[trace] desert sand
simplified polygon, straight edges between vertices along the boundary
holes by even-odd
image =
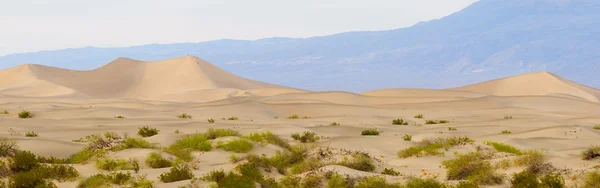
[[[597,160],[582,160],[579,152],[594,145],[600,145],[600,131],[592,128],[600,122],[600,91],[565,79],[551,73],[532,73],[449,89],[388,89],[359,93],[334,91],[314,92],[245,79],[223,70],[199,58],[186,56],[157,62],[143,62],[125,58],[120,58],[98,69],[87,71],[76,71],[38,65],[24,65],[0,71],[0,111],[7,110],[10,114],[0,115],[0,136],[16,140],[19,149],[31,151],[40,156],[68,157],[86,147],[86,143],[72,141],[93,134],[103,134],[107,132],[126,133],[132,137],[137,137],[138,128],[145,126],[160,129],[159,134],[144,139],[165,147],[188,135],[212,129],[234,129],[244,134],[269,131],[283,138],[293,145],[303,144],[291,138],[290,134],[311,131],[322,137],[314,147],[328,148],[335,151],[345,150],[366,152],[374,159],[376,166],[372,172],[361,171],[336,164],[328,164],[319,168],[356,176],[380,175],[385,168],[392,168],[403,175],[399,176],[384,175],[389,182],[406,182],[410,177],[425,178],[432,177],[444,182],[448,181],[446,169],[441,165],[442,161],[455,158],[454,152],[465,153],[480,150],[494,150],[484,141],[493,141],[509,144],[521,150],[543,149],[544,160],[562,171],[568,185],[573,186],[579,183],[581,175],[592,170],[599,164]],[[415,145],[425,138],[468,136],[474,143],[449,148],[443,155],[400,158],[397,152]],[[185,163],[192,166],[195,177],[199,177],[212,170],[232,170],[236,165],[227,159],[234,153],[213,147],[210,151],[194,152],[194,160]],[[153,169],[143,162],[149,153],[162,149],[133,148],[108,153],[106,157],[118,159],[137,158],[141,164],[139,174],[143,174],[158,187],[174,187],[190,184],[190,180],[162,183],[157,177],[170,168]],[[93,160],[82,164],[72,164],[80,172],[80,178],[74,181],[55,182],[58,187],[76,187],[79,180],[104,171],[96,168]],[[252,154],[271,156],[283,148],[271,144],[265,145],[257,144],[249,153],[235,154],[241,156]],[[510,174],[524,170],[524,166],[513,165],[495,170],[500,174]],[[489,160],[492,164],[505,159],[517,159],[515,154],[496,152],[495,158]],[[361,130],[376,129],[381,133],[377,136],[361,136]],[[22,119],[16,115],[23,110],[31,111],[34,117]],[[488,187],[510,187],[509,179],[505,178],[501,184],[483,186]],[[285,175],[275,171],[266,174],[277,180]],[[392,125],[393,119],[404,119],[409,125]],[[426,120],[449,120],[444,124],[426,124]],[[40,136],[28,138],[23,134],[33,130]],[[183,113],[191,115],[191,119],[176,118]],[[208,186],[209,182],[194,182],[200,187]],[[404,141],[403,135],[412,135],[411,141]],[[510,130],[512,134],[502,134],[502,130]],[[298,115],[299,119],[287,119],[293,115]],[[222,120],[234,116],[239,120]],[[414,118],[418,114],[423,114],[424,118]],[[333,121],[341,125],[330,126]],[[219,138],[214,142],[231,138]],[[449,127],[457,128],[450,132]],[[207,122],[212,118],[214,123]]]

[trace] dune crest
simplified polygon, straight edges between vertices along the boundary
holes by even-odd
[[[498,79],[480,83],[449,89],[450,90],[455,90],[475,92],[501,96],[559,96],[573,98],[578,98],[589,101],[596,102],[600,102],[600,90],[595,89],[584,85],[579,84],[548,72],[534,72],[536,73],[531,73]]]

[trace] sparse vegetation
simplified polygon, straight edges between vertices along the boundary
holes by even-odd
[[[170,167],[173,165],[173,161],[168,160],[163,157],[161,153],[153,152],[154,153],[150,153],[148,157],[146,158],[145,163],[152,168],[163,168]]]
[[[586,175],[584,181],[584,188],[595,188],[600,187],[600,172],[596,171],[592,172],[591,172]]]
[[[425,124],[438,124],[438,122],[436,121],[430,120],[426,120]]]
[[[534,166],[539,166],[543,165],[544,159],[542,152],[538,150],[530,150],[522,152],[522,153],[519,157],[514,160],[515,164],[521,166],[527,166],[531,167]]]
[[[598,130],[600,130],[600,125],[595,125],[593,128],[593,129]]]
[[[292,115],[287,117],[287,119],[297,119],[300,117],[296,114],[294,114]]]
[[[144,137],[150,137],[158,134],[159,132],[159,130],[155,128],[151,128],[147,126],[146,126],[139,128],[137,135]]]
[[[381,133],[378,130],[374,129],[364,129],[366,130],[362,130],[361,135],[365,136],[374,135],[378,135]]]
[[[565,183],[564,179],[560,174],[554,173],[549,173],[539,178],[536,173],[531,172],[525,169],[524,171],[514,174],[511,180],[512,187],[517,188],[534,188],[538,187],[545,188],[561,188],[565,187]]]
[[[102,157],[106,155],[106,151],[103,149],[85,149],[83,150],[82,150],[77,153],[73,154],[70,158],[71,163],[76,164],[83,163],[88,161],[93,158],[100,157]]]
[[[505,134],[510,134],[513,133],[509,130],[504,130],[500,133]]]
[[[192,158],[191,153],[193,151],[209,151],[213,148],[210,140],[206,138],[205,134],[193,134],[195,135],[190,135],[182,139],[178,140],[173,144],[166,149],[167,152],[176,156],[188,162]]]
[[[192,119],[192,116],[186,113],[183,113],[179,115],[178,114],[177,118],[182,119]]]
[[[504,116],[504,119],[513,119],[513,117],[511,116]]]
[[[413,117],[416,118],[420,119],[424,118],[424,115],[422,114],[418,114]]]
[[[442,124],[450,123],[450,121],[446,120],[440,120],[439,123]]]
[[[408,122],[407,122],[402,119],[394,119],[396,120],[392,120],[392,124],[395,125],[408,125]]]
[[[517,155],[521,155],[522,153],[520,150],[510,145],[505,144],[497,142],[492,142],[488,141],[484,144],[492,146],[496,151],[510,153]]]
[[[114,118],[120,119],[124,119],[126,117],[122,116],[118,115],[120,116],[115,116]]]
[[[119,172],[114,172],[106,174],[97,174],[83,180],[78,183],[77,188],[91,188],[110,187],[114,187],[111,185],[119,185],[119,187],[145,188],[153,188],[154,186],[151,180],[147,180],[145,176],[134,176],[129,173]],[[123,186],[128,185],[130,186]]]
[[[227,119],[228,120],[237,120],[240,118],[233,116]]]
[[[3,111],[1,111],[0,114],[2,114],[7,115],[5,114],[10,114],[9,111],[5,110]]]
[[[401,173],[397,171],[392,168],[385,168],[381,173],[381,174],[395,176],[399,176]]]
[[[455,127],[448,127],[448,131],[455,131],[458,129]]]
[[[98,169],[110,171],[119,170],[134,170],[136,165],[135,164],[135,163],[139,163],[135,160],[128,160],[118,159],[104,158],[96,161],[95,165]]]
[[[217,129],[209,128],[204,135],[209,139],[214,139],[222,137],[233,136],[238,136],[240,135],[238,131],[231,129]]]
[[[367,155],[359,154],[352,154],[351,159],[347,157],[345,157],[342,161],[337,164],[343,166],[357,170],[369,172],[373,171],[375,168],[375,166],[372,159]]]
[[[448,138],[425,139],[417,144],[417,146],[413,146],[402,150],[397,153],[400,158],[407,158],[413,156],[420,157],[422,156],[441,155],[445,153],[438,150],[443,149],[447,150],[452,147],[456,146],[463,145],[474,142],[473,140],[467,137],[450,137]]]
[[[581,158],[584,160],[589,160],[594,159],[598,157],[600,157],[600,146],[593,146],[589,148],[588,148],[581,152]]]
[[[251,133],[248,135],[242,137],[259,143],[266,144],[273,144],[289,150],[291,147],[286,141],[277,135],[276,135],[271,132],[265,132],[261,133]]]
[[[21,118],[31,118],[34,116],[32,116],[33,114],[27,110],[22,110],[19,114],[18,112],[18,117]]]
[[[16,141],[4,137],[0,137],[0,157],[14,156],[16,154],[18,150],[17,149]]]
[[[29,131],[31,132],[28,132],[24,135],[27,137],[38,137],[38,134],[35,132],[33,131]]]
[[[176,134],[180,134],[180,130],[178,129],[177,129],[173,132]]]
[[[412,136],[407,134],[406,133],[403,137],[403,140],[406,141],[411,141],[412,140]]]
[[[215,120],[211,118],[207,120],[209,123],[214,123],[215,121]]]
[[[194,176],[191,170],[188,166],[182,164],[173,167],[167,172],[164,173],[159,176],[160,181],[166,183],[180,181],[185,180],[192,179]]]
[[[465,154],[458,154],[456,158],[448,160],[443,161],[442,164],[446,167],[447,171],[447,180],[469,180],[479,184],[488,185],[500,184],[502,181],[502,177],[495,172],[492,167],[489,161],[485,161],[490,157],[478,152],[473,152]]]
[[[233,139],[235,140],[217,142],[216,147],[227,151],[231,151],[237,153],[246,153],[250,151],[254,148],[254,144],[251,142],[247,140],[243,139]]]
[[[378,187],[387,188],[400,188],[403,186],[399,183],[391,184],[387,182],[385,178],[381,176],[369,176],[371,177],[367,177],[359,178],[356,182],[353,187],[356,188],[376,188],[374,187],[380,188]]]
[[[298,133],[292,134],[291,137],[295,140],[299,141],[303,143],[315,142],[319,140],[319,138],[316,133],[310,131],[306,131],[302,133],[302,135]]]
[[[342,124],[335,122],[334,122],[329,125],[331,126],[339,126]]]
[[[111,149],[114,151],[116,151],[123,150],[133,148],[157,148],[157,145],[149,142],[141,138],[131,138],[131,137],[121,141],[121,143]]]

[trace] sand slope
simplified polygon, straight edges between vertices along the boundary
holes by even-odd
[[[549,95],[583,99],[588,101],[599,102],[600,100],[600,90],[576,83],[551,73],[545,72],[537,72],[499,79],[451,89],[452,90],[456,90],[476,92],[502,96],[520,96],[543,95]]]

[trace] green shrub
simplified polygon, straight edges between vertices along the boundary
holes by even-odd
[[[192,119],[192,116],[185,113],[181,113],[183,114],[176,116],[180,119]]]
[[[294,164],[291,166],[290,171],[293,174],[299,174],[310,171],[316,170],[324,166],[324,163],[319,160],[303,160],[302,162]]]
[[[444,149],[447,150],[451,148],[456,146],[463,145],[474,142],[473,140],[466,136],[464,137],[453,137],[443,138],[429,139],[425,139],[417,144],[417,146],[413,146],[402,150],[397,153],[400,158],[407,158],[413,156],[419,157],[423,156],[442,155],[445,153],[440,151],[440,149]]]
[[[378,135],[381,133],[378,130],[374,129],[364,129],[366,130],[362,130],[361,135],[365,136],[366,135]]]
[[[13,174],[9,165],[10,164],[4,161],[5,160],[0,160],[0,178],[4,178],[9,176]],[[0,187],[2,187],[1,185]]]
[[[392,168],[386,168],[380,173],[382,174],[396,176],[400,175],[401,173],[397,171]]]
[[[468,181],[461,181],[452,188],[480,188],[479,184],[474,182]],[[451,186],[447,186],[450,188],[451,188]]]
[[[180,134],[180,130],[178,129],[173,132],[176,134]]]
[[[426,120],[426,122],[424,123],[429,124],[438,124],[438,122],[433,120]]]
[[[541,182],[541,187],[548,188],[564,188],[565,186],[565,181],[563,177],[560,174],[556,173],[549,173],[540,178]]]
[[[211,118],[207,120],[209,123],[214,123],[215,121],[215,120]]]
[[[307,174],[303,179],[300,185],[300,187],[305,188],[312,188],[321,187],[322,182],[321,177],[320,177],[315,174]]]
[[[301,135],[298,133],[292,134],[291,137],[295,140],[299,141],[303,143],[315,142],[319,140],[319,138],[316,133],[310,131],[306,131],[301,134],[303,135]]]
[[[38,135],[36,132],[32,131],[26,133],[26,137],[37,137]]]
[[[289,143],[282,138],[277,135],[276,135],[271,132],[265,132],[261,133],[251,133],[242,137],[259,143],[266,144],[273,144],[289,150],[291,148],[289,144]]]
[[[357,181],[354,187],[355,188],[400,188],[404,187],[402,185],[398,183],[394,184],[389,184],[384,177],[380,176],[370,176],[372,177],[367,177],[361,178]]]
[[[600,125],[595,125],[593,128],[593,129],[598,130],[600,130]]]
[[[406,183],[406,188],[448,188],[449,186],[441,182],[440,182],[433,178],[424,179],[418,178],[413,178]]]
[[[543,164],[544,158],[542,152],[537,150],[531,150],[523,152],[522,151],[522,155],[515,159],[515,163],[516,165],[525,166],[530,166]]]
[[[526,171],[522,171],[522,172],[514,174],[511,180],[512,187],[515,188],[535,188],[540,187],[540,184],[537,178],[537,175],[533,173]]]
[[[504,119],[512,119],[514,117],[510,116],[504,116]]]
[[[505,134],[510,134],[513,133],[509,130],[504,130],[500,133]]]
[[[373,161],[369,156],[361,154],[353,154],[351,159],[347,158],[349,157],[344,157],[344,160],[338,163],[338,165],[344,166],[357,170],[369,172],[373,171],[375,168]]]
[[[134,164],[133,160],[127,161],[128,160],[118,159],[104,158],[96,161],[95,165],[98,169],[110,171],[119,170],[134,170]]]
[[[39,170],[48,175],[48,178],[55,179],[60,181],[64,181],[73,180],[79,176],[79,174],[77,170],[73,167],[69,165],[59,164],[56,164],[52,165],[45,165],[38,169]]]
[[[403,137],[403,140],[406,141],[411,141],[412,140],[412,136],[407,134],[406,133]]]
[[[16,173],[29,171],[40,166],[40,164],[37,159],[36,155],[31,152],[27,151],[20,151],[15,154],[15,156],[10,161],[9,165],[11,170]]]
[[[22,110],[19,114],[18,112],[18,117],[21,118],[32,118],[33,114],[26,110]]]
[[[413,117],[416,118],[420,119],[424,118],[423,114],[418,114]]]
[[[439,123],[441,124],[450,123],[450,121],[446,120],[440,120]]]
[[[408,125],[408,122],[407,122],[402,119],[394,119],[396,120],[392,120],[392,124],[395,125]]]
[[[289,150],[287,150],[283,151],[279,150],[271,157],[267,159],[268,164],[276,168],[280,173],[285,174],[287,168],[293,165],[303,161],[307,156],[307,150],[304,146],[300,145],[293,147]]]
[[[487,145],[491,145],[490,146],[494,147],[495,150],[501,152],[511,153],[517,155],[521,155],[522,153],[520,150],[510,145],[505,144],[497,142],[491,142],[489,141],[484,143]]]
[[[17,148],[16,141],[9,139],[5,137],[0,137],[0,157],[14,156],[17,152],[18,151]]]
[[[455,131],[458,129],[455,127],[448,127],[448,131]]]
[[[345,188],[349,187],[347,183],[346,184],[346,180],[345,176],[341,175],[337,173],[333,173],[327,182],[327,187],[330,188]]]
[[[78,183],[77,188],[97,188],[110,187],[110,180],[106,175],[102,174],[97,174],[83,180]]]
[[[210,139],[214,139],[222,137],[233,136],[238,136],[240,135],[238,131],[231,129],[216,129],[210,128],[206,131],[205,136],[206,138]]]
[[[5,114],[3,115],[8,114],[10,113],[6,110],[2,111],[1,110],[0,114]]]
[[[160,181],[166,183],[179,181],[191,179],[194,177],[192,172],[190,168],[188,166],[184,165],[179,165],[172,167],[169,171],[164,173],[159,176]]]
[[[489,161],[484,160],[490,157],[477,152],[473,152],[466,154],[459,154],[456,158],[448,160],[443,161],[442,165],[446,167],[447,171],[447,180],[468,180],[472,181],[476,183],[487,185],[500,184],[502,181],[502,177],[495,172],[492,167]]]
[[[296,114],[294,114],[292,115],[287,117],[287,119],[297,119],[300,117]]]
[[[329,125],[331,126],[339,126],[342,124],[335,122],[334,122]]]
[[[584,160],[589,160],[593,159],[597,157],[600,157],[600,146],[593,146],[581,152],[581,158]]]
[[[35,170],[33,171],[27,171],[16,173],[9,178],[9,180],[8,187],[13,188],[55,188],[56,186],[55,184],[48,180],[47,179],[47,174],[46,174],[42,171]]]
[[[166,149],[167,152],[176,156],[186,161],[192,160],[191,151],[211,151],[212,147],[211,141],[206,138],[205,134],[193,134],[195,135],[190,135],[177,141]]]
[[[120,116],[115,116],[115,118],[120,119],[124,119],[126,117],[122,116],[118,115]]]
[[[162,168],[171,167],[173,164],[173,162],[164,158],[163,158],[162,154],[154,152],[152,154],[151,152],[147,158],[146,157],[145,163],[151,167],[152,168]]]
[[[145,126],[140,128],[139,129],[139,130],[137,134],[140,136],[145,137],[150,137],[158,134],[159,132],[159,130],[155,128],[151,128],[147,126]]]
[[[239,118],[234,116],[230,117],[226,120],[239,120]]]
[[[104,157],[102,156],[106,155],[106,151],[102,149],[93,150],[89,149],[84,149],[70,156],[70,162],[74,164],[77,164],[86,162],[93,158],[100,157]]]
[[[254,144],[251,142],[244,139],[235,139],[233,140],[227,141],[223,141],[217,142],[217,143],[216,147],[227,151],[231,151],[237,153],[246,153],[253,149],[254,148]]]
[[[131,138],[131,137],[124,140],[118,145],[113,148],[113,151],[118,151],[133,148],[157,148],[157,145],[149,142],[141,138]]]
[[[584,188],[595,188],[600,187],[600,172],[596,171],[592,172],[591,172],[586,175],[584,181]]]
[[[110,184],[121,185],[120,187],[124,187],[123,185],[129,185],[135,188],[150,188],[154,187],[151,181],[147,180],[144,176],[133,176],[129,173],[119,172],[114,172],[107,174],[97,174],[83,180],[77,185],[77,188],[93,188],[114,187]],[[127,187],[129,186],[124,186]]]

